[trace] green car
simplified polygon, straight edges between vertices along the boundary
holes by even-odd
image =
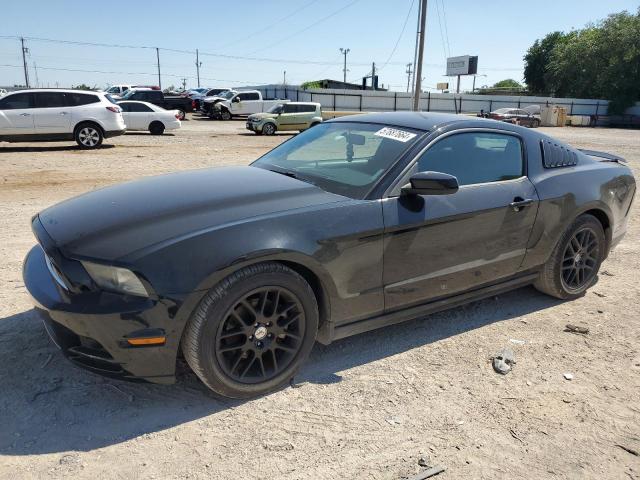
[[[261,113],[253,114],[249,116],[245,127],[257,134],[272,135],[277,131],[302,131],[322,122],[321,104],[312,102],[288,102],[286,103],[277,103],[265,113]]]

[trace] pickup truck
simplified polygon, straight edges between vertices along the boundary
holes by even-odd
[[[265,112],[275,105],[288,102],[288,100],[269,100],[263,99],[261,92],[257,90],[247,90],[245,91],[230,91],[218,97],[211,97],[211,99],[206,99],[205,102],[210,104],[207,113],[210,118],[225,120],[229,120],[236,116],[248,116],[252,114]]]
[[[177,110],[179,115],[179,120],[184,120],[187,112],[192,112],[193,108],[191,99],[179,96],[166,96],[161,90],[141,89],[130,89],[121,98],[122,101],[128,101],[132,100],[148,102],[168,110]]]
[[[200,110],[202,104],[206,98],[217,97],[227,92],[232,90],[229,88],[213,88],[209,89],[205,89],[203,92],[195,92],[187,96],[192,100],[194,110]]]

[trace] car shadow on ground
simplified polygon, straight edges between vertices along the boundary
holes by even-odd
[[[213,396],[188,369],[183,362],[179,362],[177,383],[169,386],[119,381],[101,377],[72,366],[49,341],[36,314],[31,310],[0,319],[0,455],[28,455],[93,450],[192,421],[241,405],[242,401],[220,399]],[[340,372],[491,324],[555,306],[561,302],[536,292],[531,287],[519,290],[420,319],[384,328],[335,342],[328,346],[316,345],[309,360],[292,383],[303,389],[308,384],[331,384],[341,382]]]
[[[124,136],[155,136],[159,137],[166,136],[175,136],[175,134],[173,133],[164,133],[160,135],[152,135],[150,132],[146,131],[127,131]]]
[[[68,145],[46,146],[38,146],[18,147],[12,146],[8,147],[0,144],[0,152],[11,153],[26,153],[49,152],[72,151],[82,151],[84,150],[77,145]],[[116,145],[108,144],[104,144],[94,150],[114,148]]]

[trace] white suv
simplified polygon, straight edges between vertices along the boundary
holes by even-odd
[[[119,106],[105,93],[73,90],[47,89],[25,90],[10,93],[0,99],[0,141],[15,142],[75,140],[81,148],[96,148],[102,144],[103,139],[123,134],[127,129]]]

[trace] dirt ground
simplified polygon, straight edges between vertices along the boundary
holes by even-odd
[[[213,398],[190,371],[183,369],[175,386],[132,384],[103,378],[72,367],[49,341],[34,314],[21,278],[22,259],[34,242],[29,223],[30,217],[45,207],[91,189],[147,175],[230,164],[246,164],[289,136],[259,137],[245,131],[242,121],[216,122],[192,118],[176,134],[159,137],[133,133],[106,141],[110,147],[87,153],[67,144],[0,144],[0,472],[0,478],[44,478],[343,479],[399,479],[422,471],[419,460],[448,469],[438,479],[484,478],[535,479],[551,478],[640,479],[640,223],[636,204],[627,237],[604,264],[597,285],[578,301],[560,302],[526,288],[429,317],[342,340],[327,346],[317,345],[294,386],[252,401],[223,401]],[[640,178],[640,131],[566,128],[548,132],[579,147],[613,152],[627,158]],[[512,347],[518,361],[512,373],[502,377],[492,370],[489,358],[502,347]],[[588,336],[562,332],[567,322],[590,328]],[[573,373],[571,382],[562,375]]]

